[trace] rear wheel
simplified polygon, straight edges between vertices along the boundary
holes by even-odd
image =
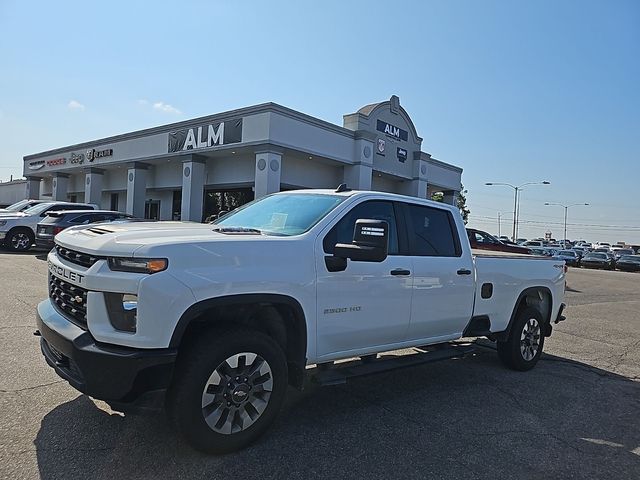
[[[5,240],[5,244],[9,249],[13,251],[18,252],[26,251],[30,249],[35,239],[32,231],[28,229],[19,229],[10,231]]]
[[[243,448],[262,435],[277,415],[284,399],[288,382],[286,359],[282,350],[274,340],[259,332],[248,330],[225,331],[215,330],[209,332],[195,344],[178,365],[168,399],[168,411],[178,430],[194,448],[207,453],[226,453]]]
[[[543,325],[543,321],[542,316],[538,310],[530,307],[521,310],[514,321],[509,337],[505,342],[497,342],[497,348],[499,357],[506,366],[514,370],[525,371],[534,367],[541,356],[544,344]]]

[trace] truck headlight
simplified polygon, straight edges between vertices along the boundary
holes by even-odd
[[[112,293],[108,292],[104,294],[110,323],[117,330],[128,332],[135,333],[137,329],[137,296],[130,294]]]
[[[118,271],[138,273],[145,273],[150,274],[160,272],[166,269],[168,265],[168,259],[132,258],[109,257],[108,262],[109,268],[114,271]]]

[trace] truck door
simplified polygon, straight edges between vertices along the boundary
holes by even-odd
[[[319,356],[338,357],[337,352],[360,352],[368,348],[397,343],[404,339],[408,327],[411,308],[411,291],[412,287],[411,258],[399,255],[400,249],[395,207],[393,202],[377,200],[367,200],[356,205],[316,241],[317,299],[317,351]],[[389,223],[389,255],[382,263],[348,261],[346,271],[328,272],[324,257],[331,256],[336,243],[352,243],[356,219],[371,219],[384,220]],[[406,235],[401,235],[401,241],[405,241]]]
[[[412,269],[414,277],[410,325],[407,340],[440,339],[444,341],[457,336],[462,332],[472,316],[475,286],[473,261],[469,249],[463,249],[453,216],[448,210],[420,205],[401,203],[405,216],[409,240],[409,251],[412,261]]]

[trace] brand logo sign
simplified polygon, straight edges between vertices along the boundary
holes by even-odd
[[[46,165],[49,166],[55,166],[62,165],[66,163],[66,158],[62,157],[58,158],[52,159],[46,161]]]
[[[408,132],[398,127],[380,120],[377,120],[377,125],[376,129],[381,132],[385,133],[389,137],[399,140],[408,141]]]
[[[28,168],[31,170],[38,170],[44,167],[45,163],[45,161],[43,160],[36,160],[38,161],[33,161],[28,163]]]
[[[403,163],[406,161],[407,157],[407,150],[403,148],[397,147],[397,157],[400,162]]]
[[[377,141],[377,145],[376,150],[377,154],[385,156],[386,141],[384,139],[380,138],[378,138]]]
[[[113,149],[104,149],[102,150],[90,149],[86,151],[86,157],[89,162],[92,162],[100,158],[112,156],[113,154]]]
[[[217,146],[242,142],[242,119],[235,120],[197,126],[176,131],[169,133],[168,142],[168,152],[175,152],[200,149]]]
[[[81,154],[71,153],[70,158],[70,163],[73,164],[82,164],[84,161],[84,154]]]

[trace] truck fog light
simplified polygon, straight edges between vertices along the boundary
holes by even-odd
[[[110,293],[105,293],[105,300],[110,322],[116,330],[135,333],[137,329],[137,296],[132,294]]]

